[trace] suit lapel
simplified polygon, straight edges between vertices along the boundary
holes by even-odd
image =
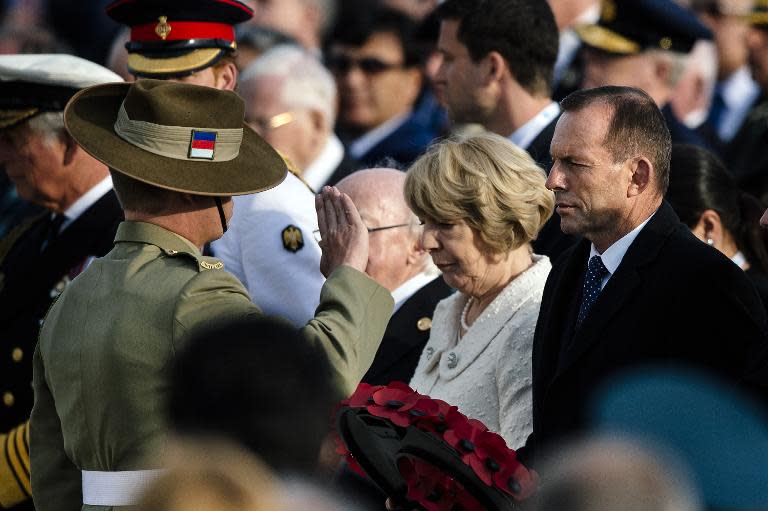
[[[592,345],[605,339],[603,332],[627,305],[629,298],[637,294],[637,290],[643,282],[642,273],[645,266],[652,263],[656,258],[665,238],[679,225],[679,220],[671,207],[664,201],[661,207],[641,231],[627,251],[615,273],[610,279],[600,294],[579,330],[575,332],[572,341],[566,345],[560,361],[560,373],[577,362]],[[579,284],[577,292],[582,293],[582,288]],[[586,258],[581,263],[586,266]],[[578,308],[581,300],[577,300]]]
[[[2,291],[4,295],[14,297],[1,312],[3,317],[11,317],[16,311],[30,307],[30,302],[38,302],[45,293],[49,293],[60,280],[65,277],[72,268],[89,256],[103,256],[111,247],[117,225],[123,217],[114,191],[110,191],[89,208],[69,226],[40,254],[38,247],[36,254],[30,254],[30,263],[17,265],[19,274],[7,288]]]

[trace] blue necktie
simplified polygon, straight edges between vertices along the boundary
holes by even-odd
[[[725,112],[726,106],[721,87],[716,87],[714,92],[712,101],[707,119],[707,123],[717,132],[718,132],[722,118],[723,113]]]
[[[576,328],[579,328],[586,317],[601,291],[601,285],[603,278],[610,274],[602,261],[600,256],[596,255],[591,257],[588,263],[588,267],[583,286],[583,294],[580,308],[576,323]]]

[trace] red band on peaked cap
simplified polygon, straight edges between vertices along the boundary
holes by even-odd
[[[161,38],[156,32],[157,22],[135,26],[131,28],[131,41],[136,42],[167,41],[200,39],[223,39],[229,41],[235,41],[235,31],[232,25],[224,23],[205,22],[175,21],[170,20],[166,22],[171,28],[165,39]]]

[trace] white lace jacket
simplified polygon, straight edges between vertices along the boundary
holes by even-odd
[[[544,286],[551,267],[549,259],[545,256],[533,255],[534,264],[506,286],[475,322],[457,344],[460,315],[469,297],[458,292],[438,303],[434,314],[430,338],[423,351],[410,385],[419,392],[457,406],[461,412],[484,423],[490,430],[500,433],[512,449],[521,447],[532,430],[531,371],[532,343]]]

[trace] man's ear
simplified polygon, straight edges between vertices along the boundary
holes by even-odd
[[[82,150],[72,136],[64,129],[60,137],[60,141],[63,146],[64,150],[62,161],[63,165],[67,166],[71,165],[75,158],[77,153]]]
[[[507,64],[505,59],[499,52],[491,51],[484,57],[485,65],[483,68],[486,73],[486,79],[488,82],[493,81],[500,81],[503,77],[507,70]]]
[[[234,91],[237,84],[238,71],[236,66],[233,62],[227,61],[215,69],[216,77],[216,88],[222,90],[229,90]]]
[[[411,236],[409,243],[406,261],[409,266],[413,266],[421,264],[427,252],[422,246],[420,236]]]
[[[655,179],[655,170],[651,162],[646,158],[641,156],[630,159],[626,164],[630,166],[631,173],[629,186],[627,192],[627,197],[633,197],[641,194],[649,187],[652,179]]]

